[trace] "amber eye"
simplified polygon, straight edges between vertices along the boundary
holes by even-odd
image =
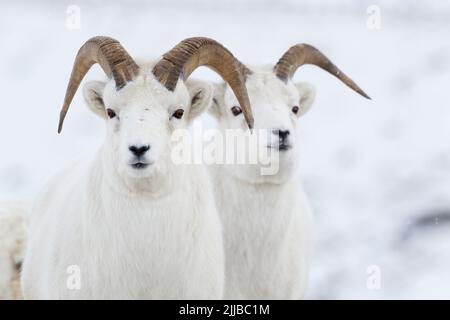
[[[109,118],[111,118],[111,119],[115,117],[116,115],[116,114],[113,110],[108,108],[106,111]]]
[[[297,114],[299,110],[299,107],[298,106],[294,106],[292,109],[292,112],[295,114]]]
[[[178,118],[176,119],[181,119],[184,113],[184,110],[182,109],[178,109],[173,113],[173,117]]]
[[[232,112],[234,116],[237,116],[242,113],[242,112],[241,108],[237,106],[233,106],[231,109]]]

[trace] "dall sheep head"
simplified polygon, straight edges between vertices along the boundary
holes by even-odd
[[[246,84],[255,119],[255,131],[258,136],[258,151],[266,153],[268,148],[274,156],[274,161],[279,161],[279,171],[271,177],[260,177],[260,166],[256,165],[246,166],[230,166],[230,172],[253,181],[269,180],[278,181],[291,176],[292,169],[298,164],[297,153],[297,119],[306,113],[313,104],[315,97],[315,90],[313,86],[305,82],[295,83],[291,80],[298,68],[306,64],[316,65],[336,77],[349,87],[364,97],[370,99],[368,95],[354,82],[338,68],[322,53],[312,46],[305,44],[298,44],[291,47],[279,60],[275,65],[263,66],[246,68]],[[233,97],[226,83],[215,85],[213,104],[209,112],[219,120],[219,125],[222,130],[243,128],[245,124],[241,109],[234,96]],[[249,158],[248,154],[241,158]],[[260,155],[261,159],[266,157]]]

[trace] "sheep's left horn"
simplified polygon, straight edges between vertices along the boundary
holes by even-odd
[[[107,75],[114,78],[117,90],[123,88],[127,82],[131,81],[138,73],[139,67],[118,41],[108,37],[98,36],[90,39],[79,49],[73,67],[71,75],[66,92],[63,105],[60,114],[60,119],[58,129],[59,134],[62,129],[63,123],[71,102],[82,80],[93,64],[98,63]]]
[[[230,86],[237,98],[241,106],[246,122],[251,130],[254,122],[247,91],[245,84],[245,77],[250,71],[233,56],[231,52],[215,40],[202,37],[195,37],[183,40],[176,46],[164,55],[160,61],[153,67],[153,73],[160,83],[164,85],[169,91],[174,91],[179,78],[186,80],[195,69],[200,66],[205,66],[209,67],[218,73]]]
[[[364,97],[370,100],[370,98],[357,84],[340,70],[322,53],[317,49],[307,44],[298,44],[291,47],[280,59],[275,66],[274,70],[278,78],[285,82],[293,77],[294,74],[299,67],[305,64],[310,64],[318,66],[336,77],[349,87]]]

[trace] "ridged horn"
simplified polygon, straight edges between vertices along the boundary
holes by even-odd
[[[98,36],[90,39],[80,48],[75,59],[72,71],[66,92],[63,105],[60,113],[60,117],[58,129],[59,134],[62,129],[64,120],[73,98],[82,80],[91,67],[97,62],[109,77],[113,77],[116,85],[117,90],[123,88],[127,82],[132,81],[137,75],[139,71],[139,67],[118,41],[112,38],[102,36]]]
[[[206,66],[212,69],[220,75],[230,86],[238,100],[242,109],[245,119],[250,129],[253,128],[253,122],[254,122],[247,91],[245,84],[245,78],[251,71],[237,60],[229,50],[215,40],[202,37],[195,37],[186,39],[182,41],[167,53],[163,55],[162,59],[154,66],[153,73],[160,83],[166,87],[169,91],[174,91],[179,78],[186,80],[195,69],[201,66]]]
[[[279,79],[285,82],[289,79],[291,79],[298,68],[303,65],[308,64],[316,65],[336,77],[349,87],[367,99],[371,99],[357,84],[338,68],[322,53],[317,49],[310,45],[306,44],[298,44],[291,47],[280,59],[274,67],[274,71]]]

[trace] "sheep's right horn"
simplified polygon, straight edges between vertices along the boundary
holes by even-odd
[[[127,82],[132,81],[139,71],[139,67],[118,41],[108,37],[98,36],[90,39],[80,48],[76,57],[69,82],[66,92],[63,105],[60,114],[60,119],[58,129],[59,134],[62,129],[63,123],[71,102],[83,78],[94,63],[99,63],[102,68],[107,75],[114,78],[117,90],[123,88]]]
[[[219,74],[230,86],[238,100],[249,128],[252,129],[254,122],[247,91],[245,84],[245,76],[251,71],[238,61],[226,48],[216,41],[212,39],[201,37],[195,37],[186,39],[182,41],[170,51],[163,55],[162,59],[154,66],[153,73],[160,83],[164,85],[169,91],[174,91],[180,76],[185,81],[195,69],[200,66],[208,66]]]
[[[370,99],[368,95],[351,79],[332,63],[322,52],[310,45],[306,44],[298,44],[291,47],[280,59],[275,66],[274,70],[278,78],[285,82],[289,79],[291,79],[294,74],[299,67],[305,64],[310,64],[315,65],[328,72],[336,77],[349,87],[364,97]]]

